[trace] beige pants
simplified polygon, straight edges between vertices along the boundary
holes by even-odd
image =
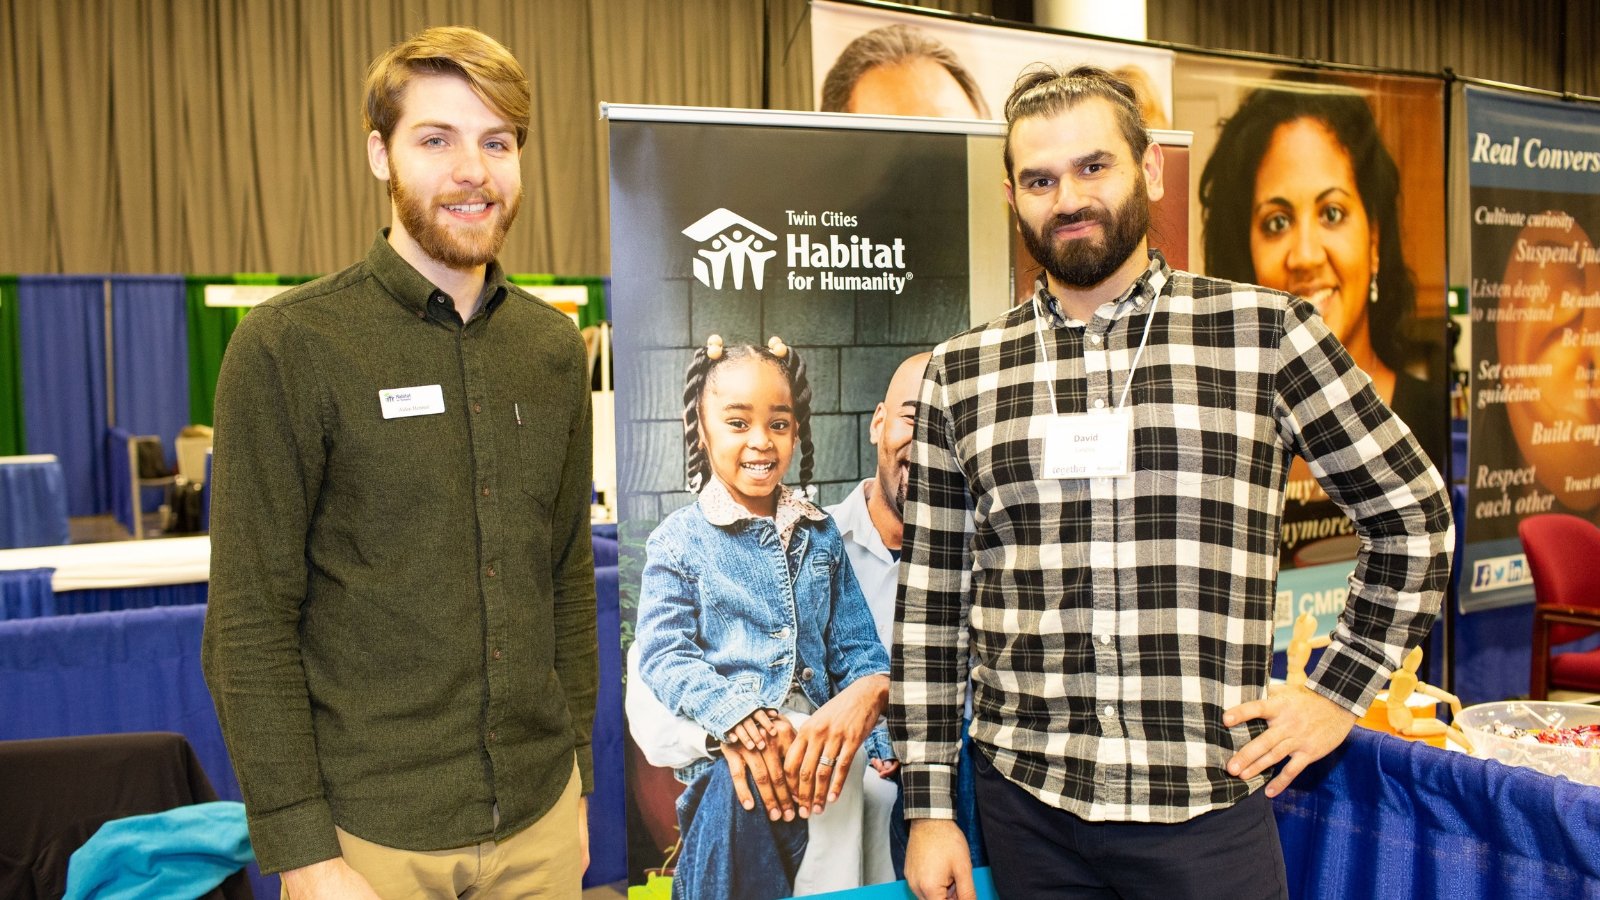
[[[492,840],[457,849],[438,851],[407,851],[376,844],[337,829],[343,859],[368,880],[383,900],[408,900],[412,898],[548,898],[576,900],[581,897],[582,860],[577,831],[580,787],[576,766],[568,784],[555,806],[536,822],[500,843]]]

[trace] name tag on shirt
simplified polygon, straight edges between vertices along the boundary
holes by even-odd
[[[445,407],[441,385],[430,385],[379,390],[379,396],[383,418],[390,419],[426,415],[441,414],[445,412]]]
[[[1047,422],[1044,436],[1043,457],[1044,476],[1048,478],[1067,479],[1126,476],[1130,473],[1132,416],[1130,411],[1122,410],[1086,414],[1053,416]]]

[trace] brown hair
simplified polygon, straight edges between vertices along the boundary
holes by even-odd
[[[1003,158],[1008,180],[1012,175],[1011,133],[1020,119],[1055,115],[1074,107],[1085,98],[1098,97],[1110,103],[1135,161],[1140,160],[1151,141],[1133,88],[1110,72],[1098,67],[1083,65],[1063,72],[1042,64],[1029,69],[1020,76],[1005,104],[1004,115],[1007,127]]]
[[[478,30],[456,26],[442,26],[423,30],[379,55],[369,67],[364,87],[364,124],[369,131],[377,131],[387,146],[401,115],[401,103],[411,79],[416,76],[446,75],[464,78],[483,102],[505,118],[515,128],[517,147],[523,147],[527,135],[531,104],[528,80],[522,67],[506,47]]]
[[[820,111],[847,112],[856,83],[868,72],[879,67],[906,64],[922,58],[929,59],[943,67],[957,83],[972,105],[977,118],[989,118],[989,109],[974,78],[948,47],[919,29],[897,24],[878,28],[857,37],[846,46],[827,73],[821,91]]]

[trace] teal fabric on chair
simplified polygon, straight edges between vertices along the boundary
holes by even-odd
[[[70,857],[64,900],[132,900],[145,897],[198,897],[218,886],[228,876],[254,859],[248,835],[243,803],[218,801],[179,807],[167,811],[108,821]]]

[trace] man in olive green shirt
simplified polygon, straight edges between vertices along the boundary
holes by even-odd
[[[495,257],[521,198],[520,153],[530,116],[527,78],[507,49],[469,28],[436,28],[420,33],[378,58],[368,75],[366,109],[369,166],[391,191],[393,224],[355,266],[264,303],[242,320],[224,360],[217,391],[211,601],[204,641],[204,666],[245,800],[254,848],[264,872],[282,871],[289,896],[531,895],[577,896],[588,849],[583,800],[593,786],[589,743],[597,683],[594,586],[588,516],[591,479],[590,401],[583,343],[569,318],[507,283]]]

